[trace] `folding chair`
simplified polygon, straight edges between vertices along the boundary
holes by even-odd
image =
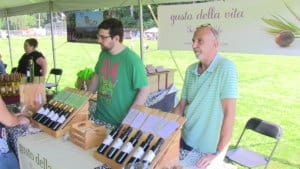
[[[278,125],[269,122],[256,118],[252,118],[248,120],[248,121],[234,149],[228,151],[226,155],[226,157],[229,161],[234,162],[240,165],[248,168],[252,168],[260,166],[265,166],[265,169],[267,168],[269,163],[272,158],[274,152],[280,140],[282,133],[282,128]],[[246,130],[248,130],[248,129],[263,135],[276,139],[276,141],[272,150],[268,158],[253,151],[238,147],[239,144]]]
[[[57,93],[57,88],[61,79],[61,78],[63,71],[62,69],[54,68],[52,69],[51,70],[47,78],[45,86],[46,88],[50,89],[54,87],[55,87]],[[54,76],[55,82],[49,83],[49,80],[50,76]],[[57,78],[58,75],[58,80]]]
[[[11,69],[11,73],[13,73],[17,72],[18,68],[16,67],[14,67]]]

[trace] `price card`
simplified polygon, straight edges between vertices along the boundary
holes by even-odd
[[[171,120],[167,122],[161,129],[157,131],[157,134],[164,139],[168,138],[180,125],[176,121],[172,120]]]
[[[124,119],[123,118],[122,124],[124,124],[131,125],[134,120],[137,116],[139,112],[135,109],[130,109],[130,110]]]
[[[139,112],[134,120],[131,124],[131,127],[136,128],[140,128],[141,126],[144,122],[148,115],[148,114],[141,112]]]

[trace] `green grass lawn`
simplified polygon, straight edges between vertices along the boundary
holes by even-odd
[[[247,120],[252,117],[258,117],[281,125],[284,131],[283,136],[269,168],[278,169],[300,169],[300,70],[300,56],[280,56],[222,53],[225,56],[233,61],[237,67],[239,76],[239,98],[237,104],[236,122],[233,134],[232,144],[235,144]],[[76,79],[76,73],[80,70],[89,67],[93,68],[98,58],[100,50],[100,46],[96,44],[72,43],[66,43],[66,37],[55,37],[57,66],[64,69],[64,74],[60,85],[61,89],[67,86],[73,87]],[[145,64],[161,65],[171,68],[176,68],[173,62],[169,51],[157,51],[156,42],[150,41],[145,42],[150,46],[150,49],[145,51]],[[261,152],[264,154],[269,154],[272,144],[272,140],[258,136],[254,133],[248,133],[241,145]],[[174,51],[173,55],[179,66],[179,70],[184,74],[186,67],[196,61],[192,52],[182,51]],[[49,37],[45,38],[38,38],[40,44],[38,49],[46,56],[49,64],[49,69],[53,67],[52,51],[51,42]],[[13,54],[13,61],[15,67],[20,57],[24,52],[23,47],[24,38],[12,38]],[[0,53],[4,56],[3,60],[9,65],[8,69],[11,69],[10,64],[8,44],[7,39],[0,39]],[[136,52],[139,52],[138,40],[131,41],[127,40],[125,44],[132,47]],[[175,74],[175,84],[181,90],[183,83],[177,70]]]

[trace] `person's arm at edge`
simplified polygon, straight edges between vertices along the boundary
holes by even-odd
[[[236,99],[228,98],[222,100],[222,104],[224,115],[221,131],[220,136],[219,142],[217,148],[217,150],[221,152],[221,154],[225,156],[226,151],[227,151],[231,140],[233,128],[234,126],[235,117],[236,107]]]
[[[99,78],[97,74],[94,74],[91,79],[91,82],[89,86],[88,91],[92,92],[90,93],[95,93],[97,91],[99,80]]]
[[[7,108],[1,97],[0,98],[0,123],[2,123],[4,125],[8,127],[13,127],[17,125],[22,124],[29,123],[29,120],[23,116],[22,118],[22,116],[18,116],[10,113]]]
[[[131,108],[135,106],[136,105],[144,105],[148,96],[150,93],[150,89],[149,85],[141,88],[140,88],[138,93],[132,105],[131,104]]]
[[[41,72],[42,76],[45,76],[47,73],[47,62],[45,58],[43,57],[39,57],[36,61],[37,64],[41,66]]]
[[[181,116],[183,116],[185,107],[187,104],[187,100],[182,98],[175,108],[174,107],[173,113],[177,114]]]
[[[214,153],[210,154],[208,154],[199,159],[198,163],[197,161],[197,166],[201,168],[205,168],[209,165],[213,163],[215,161],[219,161],[214,159],[219,159],[223,160],[224,158],[230,143],[234,122],[235,117],[236,99],[231,99],[227,98],[222,100],[222,104],[224,115],[222,126],[221,130],[220,137],[217,147],[218,154]]]

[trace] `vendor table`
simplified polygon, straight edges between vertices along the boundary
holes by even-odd
[[[62,137],[60,138],[54,138],[50,136],[45,133],[41,132],[41,133],[30,135],[18,138],[18,153],[20,164],[21,169],[93,169],[102,164],[93,157],[93,152],[97,149],[95,148],[88,150],[84,150],[68,141],[64,141]]]

